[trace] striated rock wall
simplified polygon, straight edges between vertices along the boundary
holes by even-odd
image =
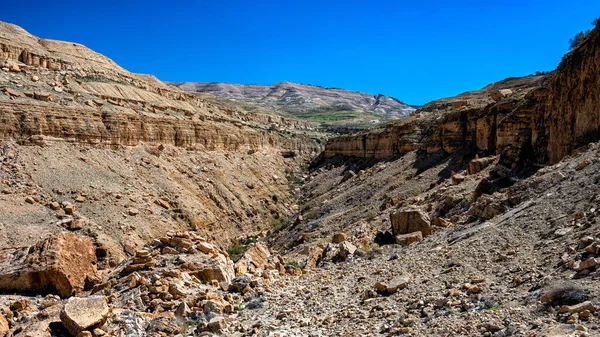
[[[600,82],[600,31],[597,27],[590,33],[582,44],[565,56],[556,70],[550,75],[532,119],[532,141],[537,160],[541,162],[556,162],[577,148],[600,138],[600,93],[598,89]]]
[[[334,138],[327,144],[324,152],[327,157],[338,155],[361,157],[385,158],[404,154],[417,149],[431,153],[441,150],[451,154],[462,148],[470,147],[487,154],[502,154],[501,162],[511,167],[530,162],[541,164],[555,163],[575,149],[600,138],[600,94],[597,89],[600,84],[600,31],[596,28],[580,46],[565,56],[557,69],[542,82],[537,76],[527,80],[523,79],[502,81],[503,85],[489,85],[479,93],[494,97],[496,101],[480,99],[461,100],[462,94],[453,99],[444,99],[437,103],[433,102],[425,106],[418,115],[382,129]],[[515,86],[510,92],[506,90],[511,83]],[[488,88],[502,88],[497,92]],[[469,97],[474,97],[475,93],[469,93]]]
[[[164,115],[137,113],[123,109],[115,113],[106,113],[93,109],[58,107],[53,105],[8,103],[0,103],[0,140],[17,139],[24,143],[37,141],[42,136],[73,142],[113,145],[133,146],[142,143],[172,145],[199,150],[255,150],[264,146],[276,147],[284,150],[303,151],[315,151],[317,146],[298,138],[285,138],[277,133],[226,123],[221,123],[209,120],[183,120]]]

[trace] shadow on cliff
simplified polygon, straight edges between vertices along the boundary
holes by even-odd
[[[350,170],[356,171],[365,170],[381,162],[392,162],[402,157],[398,156],[380,159],[375,158],[353,157],[341,155],[337,155],[333,157],[326,158],[323,153],[322,153],[309,164],[309,170],[313,171],[322,168],[330,169],[345,166],[345,171]]]
[[[442,149],[432,153],[428,153],[424,151],[419,151],[413,166],[417,170],[416,175],[418,175],[432,168],[445,163],[446,166],[438,173],[438,178],[437,182],[438,184],[451,177],[452,172],[460,172],[467,169],[469,162],[474,158],[476,153],[474,149],[463,149],[453,154],[449,154]]]

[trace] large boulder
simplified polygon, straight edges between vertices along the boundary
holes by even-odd
[[[269,249],[261,242],[257,242],[254,247],[250,248],[245,252],[244,257],[245,258],[258,269],[263,269],[268,262],[270,255]]]
[[[50,237],[29,248],[12,250],[0,256],[0,291],[13,291],[40,294],[56,294],[62,297],[68,297],[84,290],[86,282],[96,280],[97,263],[94,245],[89,240],[70,233],[61,233]]]
[[[257,270],[257,269],[264,270],[266,265],[269,261],[269,257],[271,256],[270,252],[267,246],[260,242],[257,242],[254,246],[246,251],[240,259],[236,262],[235,266],[236,274],[239,275],[243,275],[249,272],[253,272]]]
[[[65,327],[73,336],[77,336],[82,331],[89,331],[102,326],[107,320],[109,313],[109,308],[106,299],[102,296],[91,296],[86,298],[72,297],[68,299],[60,314],[60,319]]]
[[[404,209],[396,211],[390,214],[390,220],[392,224],[392,234],[395,236],[420,231],[424,237],[431,235],[430,219],[427,213],[416,207],[409,207]]]
[[[501,89],[490,93],[490,97],[495,101],[497,102],[498,101],[505,97],[509,96],[513,94],[513,91],[510,89]]]
[[[199,280],[209,282],[215,280],[219,282],[225,282],[229,283],[235,276],[233,262],[221,254],[216,254],[212,256],[208,256],[204,254],[193,254],[186,257],[186,262],[182,264],[182,268],[187,269],[191,275],[196,276]]]

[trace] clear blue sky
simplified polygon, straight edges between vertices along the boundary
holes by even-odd
[[[164,81],[208,81],[269,84],[284,80],[393,96],[410,104],[422,104],[433,99],[454,95],[467,90],[478,89],[493,81],[555,68],[568,46],[567,40],[580,30],[591,28],[590,22],[600,15],[600,0],[519,0],[473,1],[421,0],[412,1],[390,0],[372,1],[286,0],[245,1],[239,0],[191,1],[88,1],[82,0],[36,1],[8,1],[2,4],[0,20],[17,24],[37,36],[81,43],[109,57],[130,71],[153,74]]]

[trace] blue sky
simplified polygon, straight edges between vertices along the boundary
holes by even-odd
[[[164,81],[212,81],[238,83],[270,84],[281,81],[291,81],[393,96],[410,104],[423,104],[431,100],[482,87],[487,84],[507,77],[554,69],[567,49],[569,38],[579,31],[591,28],[590,22],[600,15],[600,1],[590,0],[559,1],[551,0],[452,1],[432,0],[406,1],[305,0],[251,1],[226,0],[216,1],[58,1],[28,1],[25,6],[14,0],[3,4],[0,19],[21,26],[36,36],[81,43],[109,57],[129,71],[153,74]]]

